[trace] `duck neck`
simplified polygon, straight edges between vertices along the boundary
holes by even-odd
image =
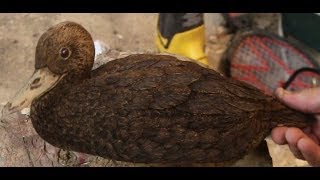
[[[81,82],[89,77],[90,77],[90,71],[80,72],[76,71],[72,71],[65,75],[65,76],[61,81],[59,84],[63,85],[68,84],[77,84]]]
[[[42,95],[37,98],[36,97],[33,101],[33,105],[32,106],[37,104],[37,103],[41,102],[42,106],[44,103],[47,107],[48,108],[52,107],[55,103],[59,102],[63,94],[67,93],[75,84],[79,84],[80,83],[84,80],[90,76],[91,75],[87,73],[83,73],[71,72],[67,74],[54,86],[54,87]]]

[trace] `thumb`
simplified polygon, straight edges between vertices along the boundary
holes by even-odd
[[[320,166],[320,149],[319,145],[315,143],[315,142],[308,138],[302,138],[298,141],[297,146],[301,153],[304,157],[307,162],[312,166]]]
[[[297,92],[293,92],[285,90],[282,88],[278,88],[275,93],[278,99],[288,106],[292,108],[303,112],[310,113],[320,113],[320,87],[315,87],[317,88],[310,88]]]

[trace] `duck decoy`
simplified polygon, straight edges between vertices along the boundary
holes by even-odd
[[[182,61],[170,55],[137,54],[114,60],[92,70],[95,52],[92,37],[85,28],[75,22],[63,22],[48,29],[40,38],[36,47],[35,60],[35,71],[29,82],[16,96],[10,104],[10,108],[23,107],[31,103],[30,115],[34,129],[46,141],[56,147],[126,162],[143,163],[208,163],[222,164],[239,160],[258,145],[269,134],[271,129],[280,125],[300,127],[305,127],[311,122],[310,115],[301,113],[287,107],[273,97],[265,94],[257,88],[240,81],[225,77],[214,70],[203,67],[193,62]]]

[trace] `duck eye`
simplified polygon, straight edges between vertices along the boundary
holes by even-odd
[[[64,59],[66,59],[70,57],[70,53],[71,54],[69,49],[64,47],[65,48],[61,48],[60,51],[60,56]]]
[[[40,78],[37,78],[33,80],[30,86],[30,88],[31,90],[36,88],[40,86],[42,84],[39,84],[40,80]]]
[[[33,84],[37,84],[40,80],[40,78],[36,78],[32,83]]]

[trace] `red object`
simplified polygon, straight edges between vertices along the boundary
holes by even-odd
[[[317,68],[313,63],[314,61],[307,55],[289,43],[279,38],[274,38],[262,35],[256,35],[247,35],[233,45],[231,52],[229,53],[230,69],[230,75],[234,78],[243,81],[256,87],[262,90],[268,94],[272,94],[276,88],[282,86],[297,69],[304,67]],[[288,89],[291,90],[298,90],[314,86],[312,85],[313,79],[320,83],[320,75],[309,72],[301,72],[290,85]]]

